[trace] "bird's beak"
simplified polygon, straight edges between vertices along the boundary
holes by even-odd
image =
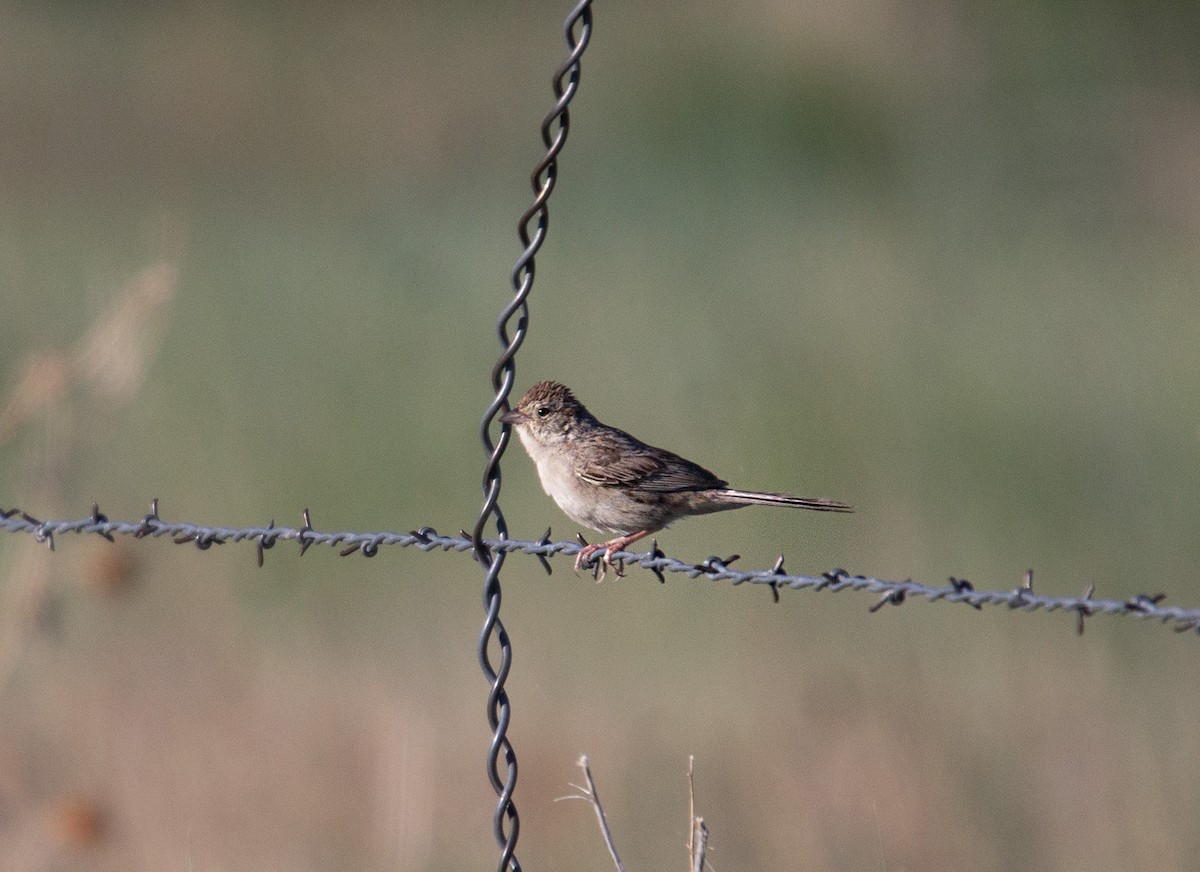
[[[503,422],[512,425],[520,425],[526,423],[529,419],[527,416],[518,410],[514,409],[507,412],[499,418]]]

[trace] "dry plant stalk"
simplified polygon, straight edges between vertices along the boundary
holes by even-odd
[[[161,262],[143,269],[111,303],[71,351],[45,351],[33,355],[26,364],[20,380],[0,410],[0,445],[8,440],[20,427],[46,413],[79,386],[89,387],[93,395],[113,403],[128,403],[137,392],[159,347],[167,322],[165,306],[174,297],[178,274],[171,264]]]
[[[39,352],[30,357],[19,380],[6,401],[0,404],[0,446],[27,424],[46,421],[48,434],[43,451],[58,459],[68,457],[76,434],[75,428],[63,426],[54,413],[76,388],[84,388],[106,408],[130,402],[141,386],[167,326],[166,306],[174,296],[178,274],[172,264],[161,262],[145,268],[120,291],[71,350]],[[0,604],[0,689],[7,682],[30,638],[39,630],[50,601],[53,578],[47,563],[48,555],[44,546],[25,550],[11,570]],[[56,495],[61,485],[56,475],[37,474],[39,487]],[[56,472],[62,469],[63,463],[53,462],[41,465]]]
[[[592,805],[595,811],[606,846],[618,872],[626,872],[616,849],[603,807],[600,801],[590,769],[588,757],[585,753],[580,757],[578,764],[583,771],[586,783],[585,787],[574,785],[581,793],[581,798],[587,799]]]
[[[703,872],[707,842],[708,830],[702,817],[697,817],[695,813],[694,790],[694,755],[689,755],[689,760],[687,776],[688,782],[689,807],[688,868],[689,872]]]

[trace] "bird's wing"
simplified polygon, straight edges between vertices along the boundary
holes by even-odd
[[[727,487],[727,483],[703,467],[667,451],[651,447],[618,430],[619,438],[590,442],[586,450],[577,453],[586,459],[576,465],[576,473],[584,482],[603,487],[636,487],[641,490],[665,493]]]

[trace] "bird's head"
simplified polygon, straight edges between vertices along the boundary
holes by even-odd
[[[544,445],[560,443],[568,440],[578,421],[588,414],[586,409],[575,397],[568,387],[553,381],[541,381],[531,387],[513,409],[501,416],[502,421],[515,427],[523,441],[529,439]]]

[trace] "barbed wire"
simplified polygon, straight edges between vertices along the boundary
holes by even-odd
[[[626,566],[640,566],[665,583],[666,573],[738,585],[767,585],[776,600],[783,589],[836,593],[854,591],[880,594],[869,610],[873,613],[886,605],[901,605],[910,599],[961,604],[980,609],[986,606],[1000,606],[1021,612],[1062,611],[1075,614],[1077,631],[1082,632],[1084,618],[1103,615],[1126,615],[1170,626],[1177,632],[1200,632],[1200,609],[1164,606],[1165,594],[1139,594],[1123,600],[1097,599],[1092,584],[1079,596],[1052,596],[1033,592],[1033,570],[1027,571],[1021,585],[1008,591],[976,589],[968,580],[951,577],[945,586],[932,586],[911,580],[889,581],[834,568],[815,577],[784,572],[782,554],[772,568],[741,571],[730,568],[739,555],[723,558],[712,556],[696,564],[665,555],[655,543],[649,553],[617,552],[613,558]],[[276,526],[226,527],[165,520],[159,515],[158,500],[153,500],[150,513],[136,521],[112,521],[94,506],[91,516],[68,520],[41,520],[19,509],[0,511],[0,529],[10,533],[26,534],[54,549],[57,537],[72,534],[101,536],[111,542],[118,536],[165,538],[176,544],[193,544],[201,550],[228,543],[255,542],[259,566],[263,564],[263,552],[281,541],[296,541],[302,555],[314,545],[333,547],[342,558],[357,554],[374,558],[386,546],[413,547],[421,551],[476,552],[473,537],[461,530],[458,535],[444,535],[427,526],[405,532],[320,531],[311,526],[309,510],[302,512],[305,522],[299,529]],[[548,559],[559,555],[573,557],[584,547],[580,541],[551,541],[549,528],[539,540],[486,539],[486,548],[495,553],[520,553],[536,557],[547,572],[552,570]]]
[[[484,501],[470,537],[474,558],[484,566],[483,601],[486,616],[478,644],[479,663],[490,686],[487,710],[492,735],[487,762],[488,777],[499,799],[493,820],[494,835],[501,850],[498,872],[521,872],[515,852],[521,822],[513,798],[518,772],[515,752],[507,736],[512,709],[504,686],[512,663],[512,643],[499,616],[501,601],[500,573],[506,551],[496,547],[484,535],[489,519],[494,522],[499,542],[509,539],[507,525],[499,504],[502,477],[499,463],[511,438],[511,426],[501,422],[498,438],[493,442],[490,431],[498,416],[509,409],[508,400],[516,377],[515,357],[527,334],[529,319],[528,299],[535,275],[535,257],[545,240],[549,220],[548,203],[557,179],[557,159],[564,146],[569,129],[568,107],[578,88],[581,74],[580,60],[589,43],[592,29],[591,0],[582,0],[568,15],[563,26],[569,54],[551,76],[555,103],[541,123],[541,136],[546,150],[535,166],[530,179],[535,198],[517,221],[522,250],[510,274],[514,294],[498,315],[497,331],[502,350],[490,376],[495,393],[481,421],[480,435],[487,458],[483,478]],[[490,651],[493,637],[498,643],[500,658],[498,666],[492,663]],[[501,776],[499,758],[504,754],[506,771]]]

